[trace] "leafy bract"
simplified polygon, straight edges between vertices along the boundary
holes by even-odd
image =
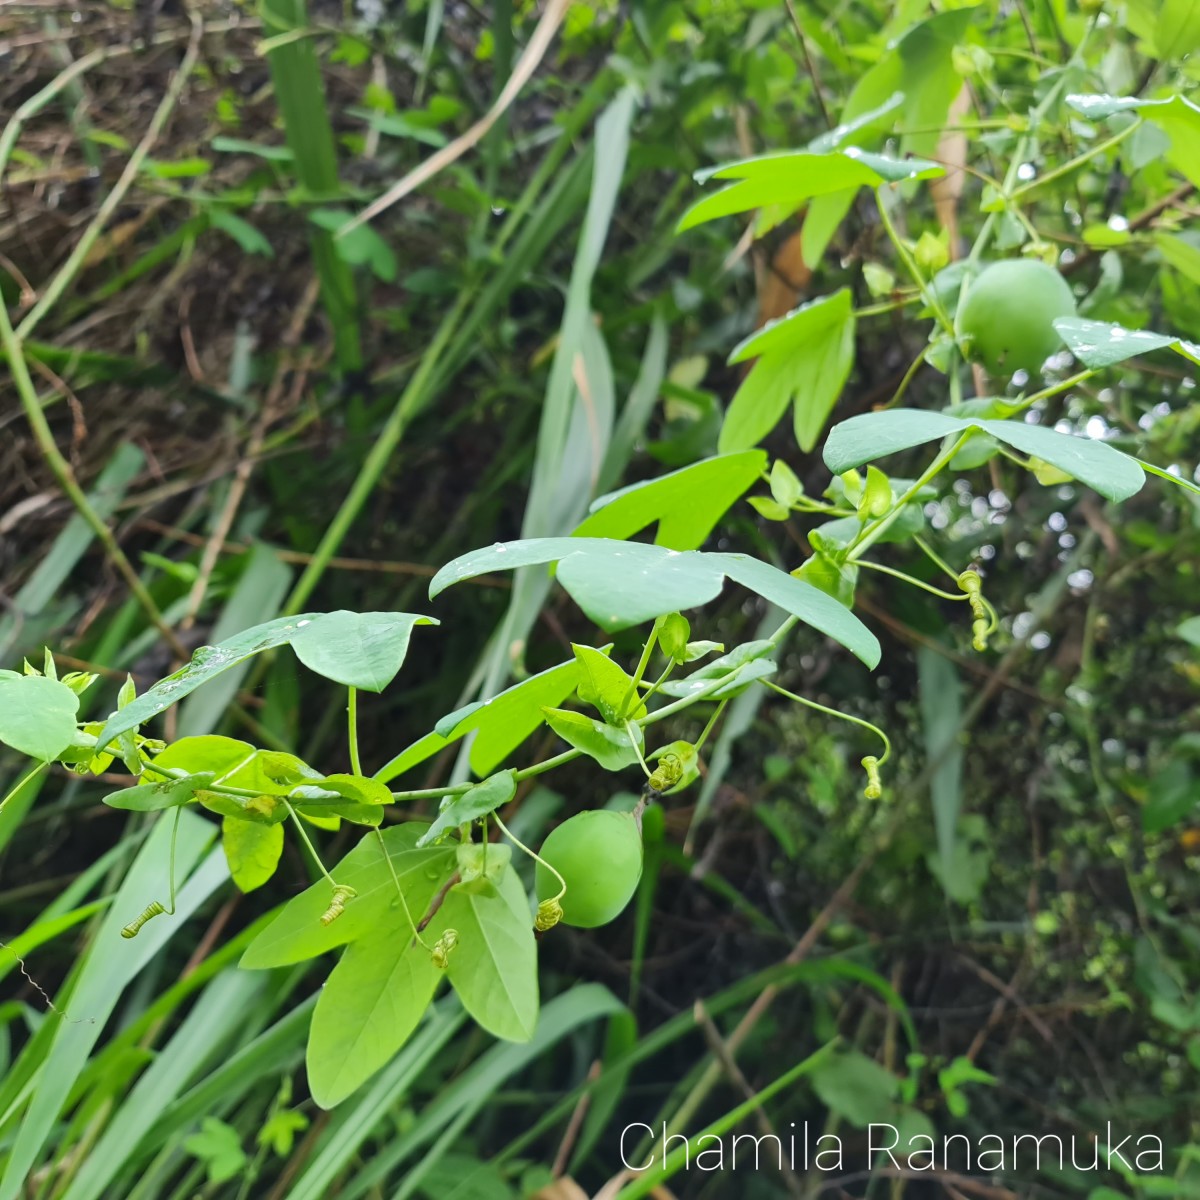
[[[695,550],[703,544],[720,518],[758,479],[766,465],[766,452],[754,450],[741,453],[725,454],[706,459],[648,482],[635,484],[597,499],[591,506],[590,515],[574,530],[574,536],[624,539],[658,521],[655,543],[676,550]]]
[[[572,648],[580,669],[580,676],[577,691],[580,700],[597,708],[608,724],[619,724],[626,719],[637,719],[646,715],[646,706],[640,699],[633,678],[603,652],[591,647],[573,644]]]
[[[398,880],[416,920],[421,918],[434,895],[454,870],[454,847],[415,848],[416,841],[429,826],[417,822],[385,828],[378,836],[365,837],[329,872],[338,884],[354,888],[356,894],[348,901],[342,914],[326,926],[320,920],[330,905],[331,887],[328,880],[322,879],[288,902],[244,952],[240,965],[251,969],[287,965],[317,956],[340,945],[354,941],[384,924],[394,925],[405,920],[395,887]]]
[[[43,761],[51,761],[67,750],[75,737],[79,697],[63,682],[37,675],[21,675],[6,672],[0,678],[0,742],[25,755]]]
[[[444,834],[457,827],[488,815],[509,802],[515,794],[516,788],[515,772],[510,770],[492,776],[459,795],[447,797],[438,815],[430,827],[421,835],[416,844],[419,848],[432,844]]]
[[[670,551],[658,546],[601,539],[549,538],[499,543],[459,557],[441,569],[430,584],[431,597],[456,582],[489,572],[558,561],[557,580],[595,622],[606,629],[618,629],[707,603],[719,594],[725,577],[735,580],[845,646],[872,668],[879,662],[880,644],[859,619],[826,594],[761,561],[739,554]]]
[[[559,704],[576,689],[578,678],[578,662],[573,659],[520,682],[488,700],[471,704],[442,718],[433,731],[399,753],[376,773],[375,780],[385,783],[426,760],[469,733],[475,733],[468,758],[475,774],[485,775],[494,770],[517,746],[543,724],[542,708]]]
[[[855,324],[850,290],[842,290],[799,307],[743,341],[730,356],[730,364],[758,358],[732,400],[717,444],[722,451],[733,451],[757,444],[775,427],[789,403],[793,405],[795,435],[803,451],[812,450],[853,366]]]
[[[1116,324],[1075,317],[1057,319],[1053,324],[1072,354],[1087,367],[1097,369],[1111,366],[1143,353],[1169,348],[1194,363],[1200,364],[1200,346],[1173,335],[1166,335],[1144,330],[1130,330]]]
[[[1143,469],[1135,460],[1103,442],[1016,421],[958,417],[949,413],[907,409],[896,409],[857,415],[835,426],[825,444],[824,461],[835,475],[891,453],[972,429],[980,429],[1004,443],[1061,469],[1111,500],[1120,501],[1138,493],[1145,480]]]
[[[281,824],[259,824],[226,816],[222,824],[222,842],[231,875],[236,886],[244,893],[260,887],[273,876],[277,868],[284,844],[283,828]]]
[[[777,207],[784,218],[810,198],[830,193],[854,191],[863,186],[875,187],[888,182],[935,177],[944,173],[943,168],[935,162],[916,159],[894,159],[851,146],[826,152],[799,151],[765,155],[728,164],[703,172],[701,179],[732,179],[738,182],[694,204],[679,221],[676,232],[682,232],[716,218],[760,208]]]
[[[213,774],[209,771],[183,777],[147,783],[113,792],[103,797],[104,803],[113,808],[135,811],[159,811],[187,803],[194,797],[197,791],[205,787],[213,781]]]
[[[325,614],[310,613],[278,618],[243,631],[217,645],[197,648],[188,664],[162,680],[109,717],[99,737],[98,749],[184,698],[202,684],[256,654],[290,644],[309,668],[334,680],[372,691],[381,690],[395,675],[403,661],[413,625],[437,623],[434,619],[407,613],[354,613],[338,611]]]
[[[707,699],[720,700],[738,695],[755,681],[773,674],[777,669],[776,663],[766,656],[775,646],[770,640],[757,640],[742,644],[729,653],[715,659],[683,679],[670,681],[662,685],[660,690],[666,694],[682,697],[705,691]]]
[[[620,770],[637,762],[642,736],[640,727],[635,725],[629,727],[638,740],[636,748],[629,732],[570,710],[548,708],[544,710],[544,720],[558,735],[572,747],[591,757],[607,770]]]

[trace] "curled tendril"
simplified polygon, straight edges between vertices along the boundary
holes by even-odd
[[[965,593],[973,615],[972,632],[972,646],[978,653],[987,649],[989,635],[995,626],[993,612],[982,594],[982,582],[979,573],[973,569],[968,569],[960,574],[957,579],[958,586]]]
[[[320,921],[323,926],[328,926],[342,914],[348,901],[357,895],[356,890],[348,885],[335,885],[329,906],[321,916]]]
[[[872,800],[880,799],[883,793],[880,771],[880,761],[875,755],[863,757],[861,764],[867,774],[868,781],[864,793],[865,798]]]
[[[647,780],[646,788],[660,795],[676,785],[683,776],[683,762],[679,755],[673,752],[665,754]]]
[[[458,943],[460,937],[456,929],[447,928],[432,948],[431,957],[434,965],[438,968],[443,970],[447,968],[450,954]]]
[[[120,932],[122,937],[128,939],[135,937],[146,923],[154,917],[166,913],[168,909],[159,901],[152,901],[137,918],[122,928]]]
[[[563,916],[563,910],[561,904],[557,898],[550,898],[539,903],[534,923],[535,929],[539,932],[545,932],[552,928],[560,922]]]

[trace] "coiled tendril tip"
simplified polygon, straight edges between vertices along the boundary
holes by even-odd
[[[320,921],[323,926],[328,926],[342,914],[348,901],[357,895],[356,890],[348,885],[335,885],[329,906],[321,916]]]
[[[873,800],[881,799],[883,792],[879,764],[879,759],[874,755],[863,757],[861,764],[867,774],[868,781],[864,793],[865,798]]]
[[[563,910],[558,897],[540,901],[535,918],[535,929],[539,932],[545,932],[557,925],[563,917]]]
[[[431,956],[434,965],[438,968],[443,970],[447,968],[450,954],[458,943],[459,937],[457,930],[448,927],[443,933],[432,949]]]

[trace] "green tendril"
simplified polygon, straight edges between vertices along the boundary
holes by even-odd
[[[554,897],[543,901],[539,904],[534,927],[540,932],[544,932],[558,923],[562,918],[561,902],[567,891],[566,881],[556,869],[512,834],[497,813],[493,812],[492,817],[503,834],[518,848],[551,873],[559,882],[560,890]]]
[[[130,939],[135,938],[144,925],[158,915],[174,915],[176,908],[175,864],[177,835],[182,808],[176,806],[171,838],[169,864],[169,886],[170,904],[168,908],[156,900],[147,905],[140,915],[121,929],[120,933],[123,938]]]

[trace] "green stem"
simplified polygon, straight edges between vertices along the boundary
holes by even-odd
[[[898,517],[905,507],[954,457],[972,435],[972,431],[968,430],[938,455],[926,470],[899,499],[891,510],[862,531],[850,550],[846,561],[856,562],[869,546],[875,542]]]
[[[636,695],[637,689],[649,664],[663,618],[655,620],[645,644],[634,674],[627,690],[618,708],[618,716],[623,717],[630,700]]]
[[[1140,117],[1114,135],[1085,152],[1010,193],[1008,197],[1010,201],[1016,201],[1028,193],[1048,183],[1063,177],[1118,144],[1143,124]]]
[[[25,775],[17,783],[0,802],[0,813],[2,813],[7,803],[41,772],[49,767],[49,762],[40,762]]]
[[[284,803],[302,841],[313,861],[327,881],[336,889],[338,886],[326,868],[308,835],[300,818],[290,803],[285,798]]]
[[[935,290],[929,287],[915,259],[899,235],[892,222],[882,195],[882,188],[877,196],[877,207],[881,221],[901,260],[920,292],[923,299],[933,310],[939,322],[947,332],[953,336],[954,330],[953,322]]]
[[[880,572],[902,580],[931,594],[944,599],[955,601],[965,601],[968,597],[962,593],[951,593],[937,588],[901,571],[879,563],[858,559],[856,565]]]
[[[728,699],[721,701],[710,717],[710,718],[694,745],[697,752],[702,748],[723,712],[728,704]]]
[[[842,712],[796,694],[768,680],[764,680],[765,686],[793,701],[821,712],[864,728],[876,734],[883,742],[885,749],[878,761],[879,765],[886,763],[891,755],[891,743],[885,732],[868,720]]]
[[[351,685],[348,689],[348,734],[349,754],[352,773],[356,776],[363,775],[359,754],[357,716],[357,688]]]

